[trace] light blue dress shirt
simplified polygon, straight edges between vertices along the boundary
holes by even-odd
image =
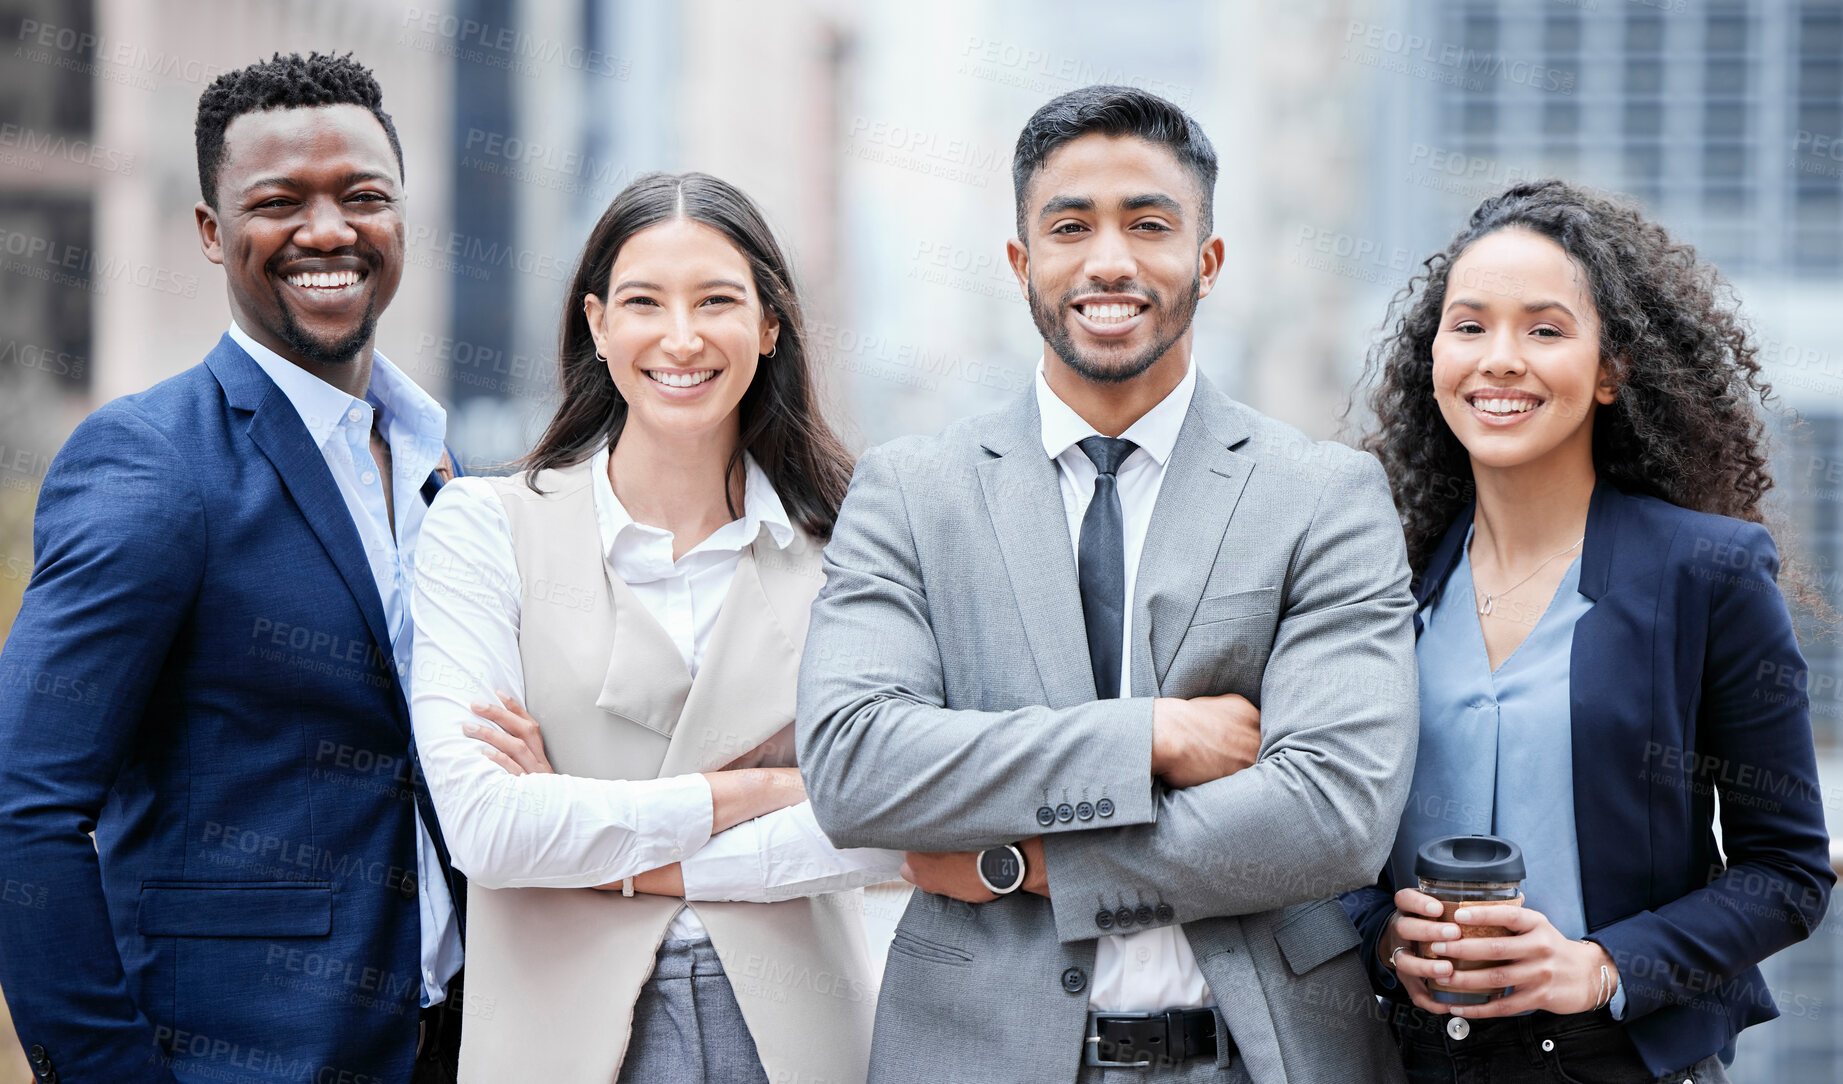
[[[427,509],[419,491],[444,454],[445,410],[381,354],[374,352],[372,373],[365,399],[357,399],[319,379],[260,344],[233,322],[229,335],[258,364],[294,406],[323,455],[359,534],[380,595],[400,683],[408,690],[413,634],[409,601],[415,547]],[[417,811],[421,1002],[425,1007],[443,1002],[448,981],[461,966],[462,952],[457,917],[435,846]],[[381,478],[369,446],[375,411],[378,429],[391,449],[392,478]],[[391,485],[392,503],[387,509],[383,486]]]
[[[1544,914],[1564,937],[1580,940],[1586,932],[1573,792],[1570,681],[1572,640],[1576,623],[1594,604],[1579,592],[1580,559],[1570,564],[1554,596],[1522,643],[1493,672],[1476,607],[1469,557],[1470,531],[1447,584],[1423,615],[1423,630],[1417,644],[1421,714],[1420,741],[1412,786],[1389,866],[1395,886],[1415,886],[1414,862],[1417,849],[1430,840],[1454,834],[1488,834],[1510,839],[1522,849],[1526,866],[1525,905]],[[1494,611],[1496,619],[1514,620],[1517,613],[1500,600]],[[1610,1006],[1616,1017],[1623,1017],[1624,992],[1616,991]]]

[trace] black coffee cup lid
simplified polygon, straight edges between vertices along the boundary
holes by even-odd
[[[1516,843],[1500,837],[1485,835],[1455,835],[1435,839],[1423,844],[1417,851],[1415,869],[1416,877],[1437,880],[1465,882],[1515,882],[1525,879],[1525,866],[1521,851]]]

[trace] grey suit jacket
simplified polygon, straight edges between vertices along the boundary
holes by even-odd
[[[1086,645],[1077,574],[1053,462],[1044,454],[1034,395],[928,438],[902,438],[862,456],[825,557],[827,581],[813,609],[797,701],[798,756],[819,822],[838,846],[938,851],[976,849],[1043,834],[1051,896],[1020,894],[977,906],[916,891],[891,944],[873,1037],[872,1081],[1073,1081],[1080,1063],[1096,936],[1181,922],[1249,1074],[1256,1082],[1401,1080],[1399,1062],[1355,951],[1359,939],[1332,894],[1371,882],[1386,859],[1410,781],[1418,724],[1409,569],[1385,477],[1373,457],[1306,437],[1225,397],[1200,377],[1155,504],[1135,586],[1131,698],[1097,700]],[[1262,708],[1262,750],[1254,767],[1203,786],[1168,791],[1150,777],[1152,698],[1235,692]]]

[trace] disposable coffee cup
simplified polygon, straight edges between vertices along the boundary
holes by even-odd
[[[1417,850],[1415,868],[1419,890],[1442,902],[1441,922],[1454,922],[1455,912],[1466,905],[1491,904],[1523,905],[1521,883],[1526,873],[1521,849],[1511,840],[1487,835],[1460,835],[1439,838],[1425,843]],[[1485,991],[1453,989],[1429,978],[1427,985],[1430,996],[1438,1002],[1456,1005],[1483,1005],[1512,991],[1510,987]],[[1505,961],[1485,960],[1456,960],[1434,954],[1427,943],[1418,943],[1415,951],[1425,959],[1447,959],[1457,972],[1498,967]],[[1502,926],[1460,925],[1461,939],[1511,936],[1510,930]]]

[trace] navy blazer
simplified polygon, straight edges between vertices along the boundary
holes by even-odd
[[[421,980],[415,805],[440,848],[439,824],[413,765],[409,714],[372,572],[337,484],[293,405],[253,360],[226,335],[200,366],[97,410],[81,423],[50,466],[36,511],[34,571],[0,663],[0,867],[26,903],[0,905],[0,978],[18,1033],[41,1080],[124,1082],[183,1079],[407,1081],[416,1041]]]
[[[1767,530],[1756,524],[1685,509],[1600,482],[1590,501],[1579,589],[1594,605],[1576,624],[1570,658],[1573,791],[1588,937],[1613,955],[1627,999],[1625,1028],[1653,1073],[1671,1072],[1730,1049],[1739,1030],[1779,1015],[1756,964],[1810,934],[1822,918],[1834,883],[1809,718],[1808,675],[1777,580],[1778,554]],[[1378,885],[1344,895],[1344,905],[1364,937],[1366,961],[1382,995],[1406,1001],[1374,954],[1395,890],[1385,869]],[[1469,505],[1444,535],[1416,589],[1421,608],[1445,587],[1473,518]],[[1718,792],[1726,863],[1711,831]]]

